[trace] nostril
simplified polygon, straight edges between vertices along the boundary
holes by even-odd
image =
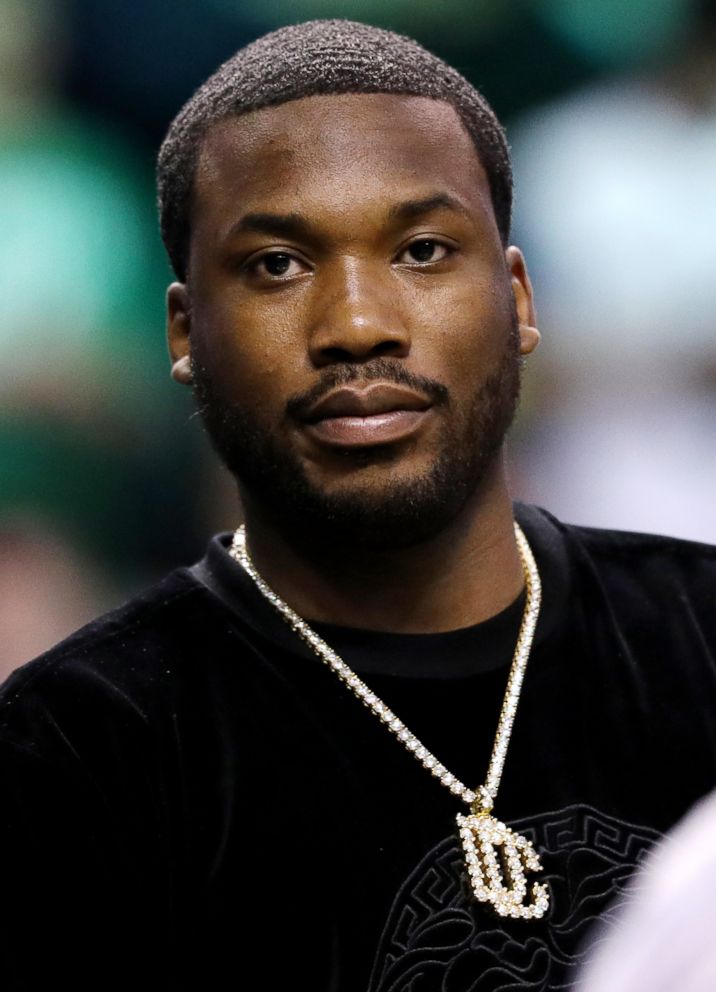
[[[386,340],[381,342],[376,345],[372,352],[376,356],[389,356],[394,354],[399,351],[402,353],[405,349],[404,343],[396,339],[394,340]]]
[[[321,348],[318,357],[319,363],[326,363],[363,361],[379,357],[401,357],[406,355],[406,343],[397,338],[389,338],[380,340],[370,347],[360,349],[333,345],[328,345]]]
[[[329,362],[342,362],[351,361],[353,357],[352,353],[348,350],[340,347],[324,347],[320,353],[324,361]]]

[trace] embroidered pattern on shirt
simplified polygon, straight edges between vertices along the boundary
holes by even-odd
[[[381,937],[368,992],[511,992],[518,988],[527,992],[569,989],[574,967],[584,956],[585,935],[598,917],[608,926],[614,903],[624,893],[628,881],[660,833],[649,827],[630,824],[585,805],[574,805],[564,809],[519,820],[509,824],[529,839],[541,855],[545,871],[540,879],[549,885],[552,903],[548,916],[540,921],[498,921],[470,898],[464,874],[463,855],[458,837],[448,837],[422,859],[398,891]]]

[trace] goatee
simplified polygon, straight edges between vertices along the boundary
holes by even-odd
[[[455,410],[448,389],[441,383],[410,373],[398,358],[377,358],[364,364],[342,363],[325,368],[311,391],[291,398],[286,405],[287,418],[339,385],[379,380],[408,386],[426,394],[443,415],[443,426],[435,459],[427,471],[409,478],[390,478],[389,465],[401,457],[394,445],[344,452],[352,471],[361,465],[382,464],[387,468],[385,484],[372,492],[344,487],[340,493],[325,492],[311,482],[294,450],[260,426],[249,404],[224,404],[200,355],[192,355],[192,373],[196,403],[215,450],[243,489],[288,541],[310,542],[315,548],[388,550],[414,545],[432,537],[450,523],[480,486],[498,454],[515,413],[520,389],[520,362],[516,314],[499,365],[481,384],[467,410]]]

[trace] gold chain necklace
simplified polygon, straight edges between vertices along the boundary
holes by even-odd
[[[533,882],[528,898],[526,872],[538,872],[543,870],[533,846],[527,838],[515,832],[491,815],[501,778],[505,758],[541,603],[541,580],[531,549],[519,525],[515,521],[514,530],[526,582],[526,603],[500,715],[485,783],[473,791],[452,775],[323,639],[268,586],[256,569],[248,553],[244,526],[235,531],[229,553],[246,571],[262,594],[296,633],[433,776],[470,807],[469,815],[457,814],[457,822],[472,892],[479,902],[490,904],[499,915],[519,919],[540,919],[550,906],[547,885]]]

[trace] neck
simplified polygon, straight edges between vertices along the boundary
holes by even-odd
[[[507,488],[502,460],[474,500],[449,526],[433,537],[413,547],[382,551],[356,549],[336,555],[324,551],[313,553],[286,540],[252,501],[244,497],[249,552],[262,578],[300,615],[310,621],[325,622],[344,626],[398,633],[427,633],[448,631],[482,622],[507,607],[519,594],[525,582],[514,536],[512,507]]]

